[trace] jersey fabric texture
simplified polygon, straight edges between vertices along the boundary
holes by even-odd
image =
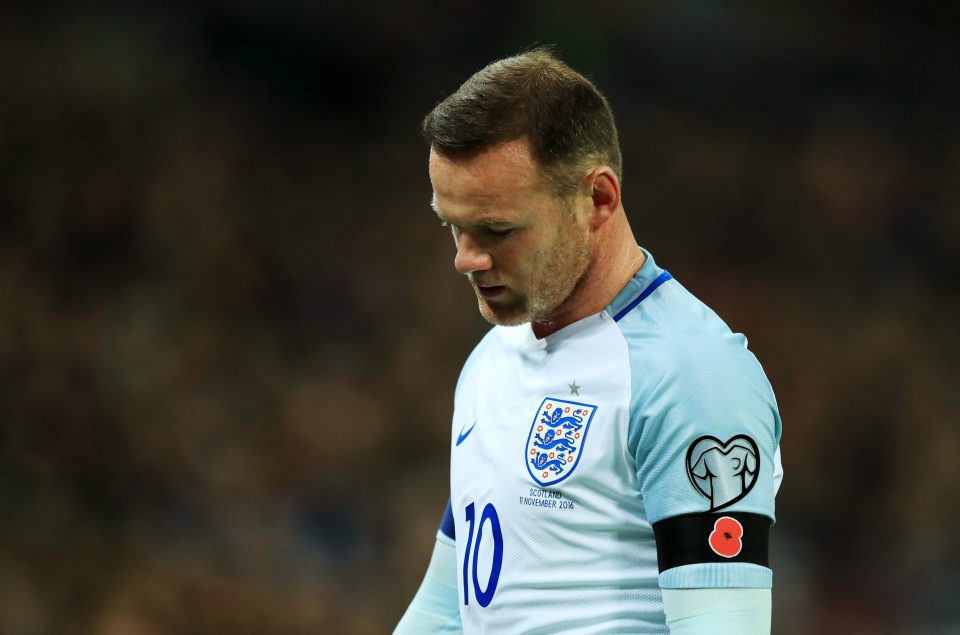
[[[778,449],[782,426],[771,387],[742,335],[733,333],[716,314],[686,290],[647,254],[644,265],[604,311],[569,325],[540,340],[528,325],[492,328],[468,358],[456,387],[451,443],[451,500],[438,537],[456,542],[461,620],[465,633],[598,633],[668,633],[660,588],[771,588],[773,574],[764,561],[744,557],[756,544],[765,544],[780,475]],[[659,567],[654,526],[679,547],[660,554],[670,568]],[[712,514],[703,528],[703,515]]]

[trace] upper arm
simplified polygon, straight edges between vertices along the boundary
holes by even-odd
[[[648,516],[656,534],[661,588],[706,588],[711,587],[770,588],[773,579],[767,561],[767,534],[774,517],[775,460],[780,434],[780,420],[772,390],[755,358],[746,348],[742,337],[728,332],[698,332],[673,334],[656,351],[656,356],[630,365],[635,372],[629,441],[637,466],[637,478]],[[656,366],[656,373],[642,374],[644,364]]]

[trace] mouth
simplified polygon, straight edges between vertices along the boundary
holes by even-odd
[[[493,298],[505,291],[506,286],[502,285],[480,285],[476,285],[477,293],[484,298]]]

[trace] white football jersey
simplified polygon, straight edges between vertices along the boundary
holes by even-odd
[[[771,587],[772,575],[766,563],[767,532],[773,516],[780,420],[770,386],[742,336],[734,333],[711,311],[655,264],[649,253],[645,265],[608,308],[538,340],[528,325],[493,328],[469,357],[457,386],[451,444],[451,501],[440,538],[456,540],[461,615],[464,633],[522,634],[571,633],[667,633],[659,588]]]

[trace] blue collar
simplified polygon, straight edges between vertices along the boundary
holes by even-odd
[[[646,259],[640,269],[606,308],[606,312],[616,321],[620,320],[637,306],[663,283],[672,278],[671,274],[657,266],[651,254],[641,247]]]

